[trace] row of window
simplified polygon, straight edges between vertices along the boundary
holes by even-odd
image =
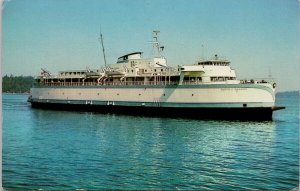
[[[211,81],[222,81],[231,80],[235,80],[235,77],[211,77]],[[184,77],[184,81],[193,81],[191,82],[196,81],[202,81],[202,78],[200,77]]]
[[[227,66],[230,64],[226,62],[199,62],[198,65],[207,65],[222,66]]]
[[[84,71],[80,71],[82,72],[60,72],[60,75],[63,76],[78,75],[83,75],[87,72]],[[99,70],[95,70],[97,71],[89,71],[92,72],[99,72]]]
[[[147,69],[140,69],[140,72],[143,71],[146,73],[147,71]],[[160,70],[158,69],[154,69],[154,72],[158,72]],[[165,71],[163,70],[165,69],[160,69],[161,72]],[[131,70],[132,74],[134,71],[135,70]]]
[[[235,77],[211,77],[211,81],[222,81],[231,80],[235,80]]]
[[[202,77],[184,77],[184,81],[202,81]]]

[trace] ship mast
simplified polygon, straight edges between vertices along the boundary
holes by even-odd
[[[164,48],[164,46],[160,46],[160,42],[159,44],[158,38],[160,31],[154,30],[153,33],[153,43],[152,41],[153,45],[153,49],[154,47],[157,51],[157,56],[162,57],[163,57],[162,54],[162,52]]]
[[[102,34],[100,31],[100,38],[102,47],[103,55],[105,66],[106,68],[107,66],[107,65],[105,53],[104,45],[103,40]]]

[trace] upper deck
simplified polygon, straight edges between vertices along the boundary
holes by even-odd
[[[118,58],[116,63],[107,65],[100,68],[91,70],[88,68],[85,70],[68,70],[59,72],[58,75],[51,75],[49,71],[43,70],[42,72],[37,78],[37,84],[45,86],[57,86],[76,85],[85,86],[93,84],[94,85],[142,85],[182,85],[187,84],[191,85],[208,84],[219,84],[260,83],[267,84],[265,80],[260,81],[256,80],[241,81],[237,80],[235,70],[230,67],[230,61],[217,55],[209,59],[198,60],[193,64],[187,64],[176,67],[167,66],[167,60],[162,54],[165,46],[160,46],[158,39],[159,31],[154,31],[153,42],[152,41],[153,47],[156,51],[156,54],[149,58],[142,58],[142,52],[139,51],[126,54]]]

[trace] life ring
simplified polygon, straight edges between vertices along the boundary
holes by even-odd
[[[273,88],[277,87],[276,86],[276,83],[273,83]]]

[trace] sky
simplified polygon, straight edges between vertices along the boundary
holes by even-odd
[[[98,39],[101,29],[104,39],[107,63],[115,63],[118,57],[134,51],[142,51],[145,58],[151,56],[152,48],[150,43],[153,30],[160,30],[160,42],[165,48],[164,52],[168,65],[173,66],[188,64],[194,64],[200,57],[211,57],[216,54],[228,58],[231,62],[231,67],[236,70],[238,79],[273,77],[278,85],[278,91],[300,90],[300,0],[294,0],[4,0],[2,11],[2,42],[3,52],[2,75],[37,75],[42,67],[54,74],[61,70],[96,68],[104,66],[101,44]]]

